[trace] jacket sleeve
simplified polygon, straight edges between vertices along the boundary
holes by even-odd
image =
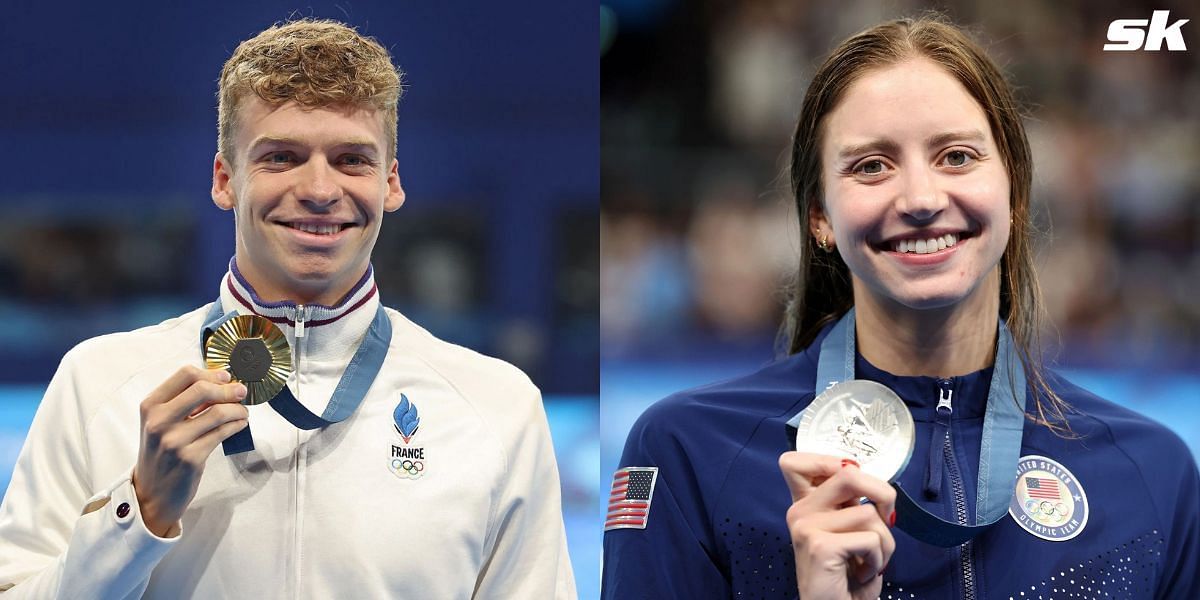
[[[473,594],[475,599],[542,598],[560,600],[575,600],[577,593],[567,548],[566,535],[562,514],[560,480],[546,416],[539,391],[524,377],[524,384],[511,391],[520,400],[508,404],[509,410],[496,425],[507,442],[505,447],[507,473],[498,503],[489,518],[490,525],[485,544],[487,554]]]
[[[1166,547],[1162,554],[1164,558],[1164,568],[1156,597],[1165,599],[1176,598],[1200,598],[1200,573],[1196,570],[1200,562],[1200,474],[1187,446],[1172,434],[1168,440],[1161,441],[1163,455],[1171,455],[1164,451],[1170,448],[1182,461],[1158,461],[1164,469],[1173,469],[1175,473],[1150,474],[1167,488],[1158,496],[1175,498],[1174,505],[1159,510],[1171,519],[1164,534]]]
[[[14,468],[11,482],[0,507],[0,594],[4,598],[137,598],[144,592],[152,569],[177,539],[162,539],[149,532],[143,523],[129,474],[96,490],[89,469],[82,395],[87,393],[87,382],[81,381],[78,351],[66,355],[44,396]]]
[[[712,539],[710,519],[702,507],[700,480],[676,435],[670,432],[671,424],[679,420],[672,418],[667,400],[651,407],[634,425],[628,437],[621,461],[620,467],[658,467],[644,529],[605,529],[604,538],[601,597],[606,600],[657,599],[661,598],[726,599],[731,595],[730,585],[714,559],[715,545]]]

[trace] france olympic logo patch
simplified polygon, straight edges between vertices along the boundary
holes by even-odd
[[[1080,483],[1068,469],[1052,459],[1035,455],[1030,455],[1019,458],[1015,491],[1008,511],[1018,525],[1036,537],[1050,541],[1059,542],[1073,539],[1085,528],[1090,513],[1086,495]]]
[[[390,471],[399,478],[409,480],[419,479],[425,475],[428,462],[428,458],[425,447],[412,444],[413,437],[417,434],[421,423],[420,415],[416,405],[409,400],[402,392],[400,401],[394,410],[393,415],[395,432],[400,436],[402,443],[398,444],[392,442],[387,464]]]

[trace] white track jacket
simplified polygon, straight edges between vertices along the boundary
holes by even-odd
[[[248,407],[255,450],[226,457],[219,446],[208,459],[197,494],[182,519],[177,537],[159,538],[145,529],[130,479],[140,443],[139,405],[148,393],[183,365],[203,366],[199,337],[208,306],[154,326],[87,340],[66,354],[37,412],[0,511],[0,598],[314,598],[513,599],[576,598],[561,513],[559,478],[540,393],[523,373],[506,363],[439,340],[389,308],[393,334],[383,367],[357,411],[343,422],[312,431],[298,430],[266,404]],[[298,368],[288,385],[301,404],[321,415],[380,302],[371,271],[338,307],[271,305],[259,300],[233,267],[221,283],[220,301],[225,310],[275,319],[291,344]],[[393,418],[402,393],[419,413],[419,428],[405,441]],[[305,323],[297,339],[297,313]]]

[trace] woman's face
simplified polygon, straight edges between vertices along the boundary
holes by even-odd
[[[961,303],[978,293],[998,294],[998,265],[1008,240],[1010,222],[1009,179],[982,108],[956,79],[941,67],[925,59],[914,59],[865,73],[847,89],[838,106],[826,116],[821,150],[824,191],[824,212],[817,206],[811,216],[815,236],[829,236],[851,271],[856,304],[868,293],[878,304],[897,304],[914,309],[942,308]],[[994,273],[996,285],[982,285]]]

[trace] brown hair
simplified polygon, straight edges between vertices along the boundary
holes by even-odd
[[[1027,378],[1033,388],[1036,407],[1032,419],[1058,432],[1067,432],[1065,413],[1069,407],[1047,384],[1038,352],[1043,308],[1035,272],[1032,247],[1033,225],[1029,211],[1032,170],[1031,155],[1018,102],[1005,78],[983,50],[961,30],[934,13],[916,18],[890,21],[853,35],[836,47],[815,74],[805,96],[791,148],[790,181],[799,220],[801,241],[799,266],[790,289],[781,337],[790,355],[810,345],[823,327],[843,314],[854,304],[849,269],[838,254],[820,252],[809,228],[810,208],[823,202],[820,154],[823,118],[835,108],[849,86],[868,71],[919,56],[938,64],[959,81],[983,109],[1010,180],[1012,228],[1001,262],[1000,316],[1006,319]]]
[[[302,19],[273,26],[240,44],[224,65],[219,82],[218,99],[218,148],[228,160],[234,160],[232,141],[238,105],[251,94],[275,106],[293,100],[306,109],[331,106],[371,108],[382,112],[387,138],[387,154],[389,162],[396,154],[397,105],[402,92],[403,71],[394,66],[387,50],[372,38],[363,36],[347,25],[329,20]]]

